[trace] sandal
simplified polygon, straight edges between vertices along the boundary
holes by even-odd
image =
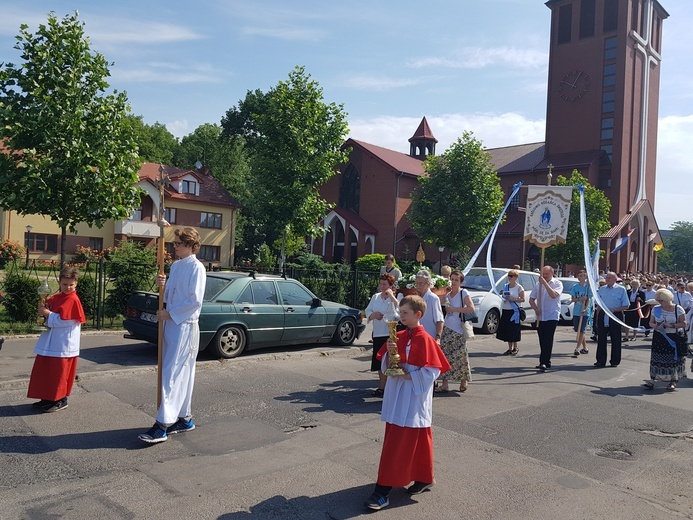
[[[468,390],[468,382],[465,380],[460,383],[460,386],[459,391],[462,393]]]
[[[509,354],[514,356],[518,354],[519,353],[519,349],[513,349],[509,352],[511,353]]]
[[[580,355],[580,351],[576,349],[573,353],[573,357],[578,357]]]
[[[506,350],[503,354],[504,356],[511,355],[512,353],[512,349],[510,349]]]
[[[676,383],[672,381],[667,387],[667,390],[670,391],[674,391],[676,388]]]
[[[384,389],[378,388],[372,394],[373,397],[382,398],[383,398],[384,394]]]
[[[655,385],[653,381],[647,381],[642,385],[648,390],[653,390]]]

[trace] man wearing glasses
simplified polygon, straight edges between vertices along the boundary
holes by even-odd
[[[686,289],[686,285],[682,280],[678,280],[676,287],[676,291],[674,294],[674,303],[681,306],[687,314],[691,309],[693,302],[693,296]]]
[[[610,320],[603,309],[599,308],[596,317],[598,325],[598,342],[595,367],[601,368],[606,366],[607,354],[607,334],[611,340],[611,358],[610,363],[612,367],[618,366],[621,360],[622,326],[614,320]],[[604,306],[609,309],[614,316],[623,322],[623,311],[629,308],[630,302],[626,289],[622,285],[616,284],[617,276],[615,272],[608,272],[605,278],[607,284],[598,289],[598,294]]]
[[[162,383],[161,402],[155,424],[148,431],[139,435],[139,439],[150,444],[163,442],[167,440],[168,435],[190,431],[195,428],[191,412],[191,400],[194,386],[196,359],[199,348],[199,319],[206,283],[206,275],[204,267],[195,254],[200,249],[201,239],[197,230],[190,226],[175,230],[174,246],[176,255],[179,259],[172,264],[168,283],[165,275],[157,275],[157,286],[165,287],[163,297],[167,309],[157,311],[157,319],[164,322],[162,353]]]

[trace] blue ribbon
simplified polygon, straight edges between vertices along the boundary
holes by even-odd
[[[654,329],[658,332],[665,338],[671,348],[672,347],[674,350],[674,360],[678,361],[678,346],[674,340],[664,331],[665,328],[663,323],[658,326]],[[661,313],[662,311],[661,306],[656,306],[652,311],[653,315],[657,320],[661,320]]]
[[[516,306],[513,310],[513,314],[511,317],[510,321],[519,324],[520,322],[520,318],[519,307],[516,302],[514,302],[507,300],[510,304]],[[509,290],[509,283],[506,283],[504,287],[504,292],[508,292]],[[504,295],[503,297],[504,301],[506,299]]]

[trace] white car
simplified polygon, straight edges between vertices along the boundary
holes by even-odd
[[[491,283],[486,268],[480,267],[473,267],[465,277],[462,287],[468,290],[475,306],[478,317],[478,322],[472,325],[476,328],[481,329],[481,332],[493,334],[497,331],[500,319],[502,298],[491,290]],[[525,289],[525,301],[522,305],[527,315],[524,323],[533,326],[536,320],[536,314],[529,304],[529,295],[533,288],[538,282],[539,274],[528,271],[518,270],[519,278],[517,282]],[[507,273],[512,269],[502,268],[491,268],[495,283],[496,290],[500,295],[503,291],[504,285],[508,282]]]
[[[573,286],[579,283],[578,278],[569,278],[559,277],[558,279],[563,283],[563,291],[561,297],[561,309],[560,320],[572,323],[574,302],[571,302],[571,297],[570,293]]]

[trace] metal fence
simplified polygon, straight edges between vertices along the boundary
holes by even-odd
[[[124,268],[122,263],[117,266],[111,261],[102,258],[96,262],[74,264],[80,271],[78,288],[87,319],[87,327],[98,329],[114,324],[123,319],[120,309],[124,308],[129,294],[132,290],[157,291],[155,276],[157,269],[156,265],[129,263],[125,267],[128,276],[137,281],[137,286],[129,287],[129,292],[116,282],[117,277],[122,275]],[[319,298],[344,304],[362,310],[368,305],[371,297],[377,290],[379,279],[379,273],[345,269],[339,265],[335,270],[315,270],[287,267],[283,273],[276,270],[256,268],[233,268],[234,271],[283,275],[298,280]],[[59,283],[60,265],[58,261],[48,264],[38,264],[34,261],[30,263],[27,270],[23,262],[9,262],[5,267],[6,275],[15,272],[31,277],[36,277],[38,281],[48,280],[52,292],[58,291]]]

